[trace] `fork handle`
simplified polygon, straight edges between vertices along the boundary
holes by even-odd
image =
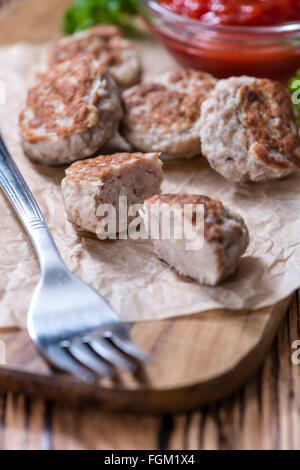
[[[25,181],[9,153],[1,135],[0,136],[0,185],[15,210],[30,238],[35,249],[42,269],[51,262],[62,262],[62,261],[55,244],[51,236],[44,218],[38,205]]]

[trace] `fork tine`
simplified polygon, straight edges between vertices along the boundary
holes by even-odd
[[[88,343],[91,348],[102,358],[116,367],[126,370],[133,373],[136,369],[136,365],[132,362],[124,357],[124,355],[117,350],[108,340],[99,338],[89,338]]]
[[[98,356],[96,357],[94,352],[89,349],[87,345],[82,343],[78,341],[72,341],[68,347],[68,349],[72,355],[75,359],[98,375],[107,377],[111,377],[115,374],[113,368],[103,362]]]
[[[86,382],[91,384],[95,382],[95,375],[88,370],[84,367],[78,364],[69,354],[65,349],[58,345],[50,345],[45,349],[43,349],[43,352],[53,365],[64,371],[66,371],[72,374],[78,378]]]
[[[147,353],[140,349],[130,338],[131,337],[127,337],[124,335],[120,335],[119,332],[117,334],[113,332],[111,333],[110,339],[117,347],[128,355],[139,361],[145,362],[149,362],[151,360],[151,356]]]

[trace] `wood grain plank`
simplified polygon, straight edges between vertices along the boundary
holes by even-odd
[[[300,366],[296,366],[291,363],[291,343],[300,337],[298,295],[294,299],[269,353],[260,370],[239,392],[217,404],[205,407],[195,412],[163,417],[141,417],[105,413],[96,408],[64,406],[53,402],[48,409],[51,423],[49,430],[49,419],[45,419],[45,404],[40,400],[34,399],[26,412],[26,400],[23,396],[5,395],[0,395],[0,445],[1,449],[24,448],[82,449],[171,449],[300,449],[299,434],[300,410]]]
[[[216,405],[203,408],[199,413],[193,413],[185,432],[183,421],[179,426],[179,431],[176,427],[171,437],[171,445],[178,446],[185,438],[188,448],[195,446],[195,438],[200,432],[199,449],[300,449],[299,433],[300,411],[300,396],[299,392],[300,380],[300,366],[293,365],[291,361],[292,350],[291,345],[293,341],[300,338],[299,323],[299,306],[295,304],[299,296],[299,292],[293,300],[292,304],[267,357],[259,371],[238,393]]]
[[[74,403],[97,402],[103,409],[148,412],[170,412],[186,410],[221,399],[231,393],[253,374],[263,359],[269,347],[290,300],[288,298],[278,306],[254,312],[237,312],[215,311],[187,317],[156,322],[140,323],[135,324],[132,330],[133,339],[153,356],[153,360],[134,376],[122,372],[114,381],[101,381],[96,385],[91,386],[81,383],[70,376],[54,373],[38,355],[26,331],[0,331],[0,340],[5,342],[7,363],[0,368],[0,385],[2,389],[42,396],[50,399],[54,398]]]
[[[151,352],[153,356],[153,362],[146,367],[142,374],[133,378],[123,373],[117,381],[106,384],[100,383],[98,387],[86,387],[69,377],[65,379],[49,370],[45,363],[39,358],[26,332],[1,332],[0,337],[7,345],[7,365],[1,369],[0,380],[1,387],[15,391],[24,391],[30,394],[39,394],[48,398],[64,398],[68,400],[72,397],[77,402],[97,400],[103,408],[148,411],[178,411],[214,401],[227,395],[242,384],[256,369],[266,353],[288,304],[288,299],[275,306],[254,312],[244,311],[237,312],[221,311],[204,312],[198,315],[159,322],[148,322],[146,329],[144,324],[135,323],[131,333],[140,346]],[[59,31],[59,21],[62,11],[69,2],[54,0],[50,2],[36,2],[32,0],[24,0],[13,5],[0,25],[0,38],[5,42],[13,40],[26,39],[41,41],[54,38]]]
[[[42,450],[49,450],[49,444],[47,428],[45,420],[46,420],[46,409],[47,403],[43,400],[38,398],[33,400],[31,397],[27,397],[26,410],[26,437],[25,446],[26,450],[33,450],[37,449]]]
[[[25,449],[26,440],[25,438],[26,434],[24,431],[26,428],[26,417],[25,396],[21,395],[16,395],[12,393],[8,393],[6,403],[5,418],[4,422],[5,430],[2,437],[1,447],[8,450],[21,449],[19,450]]]
[[[93,408],[65,407],[57,404],[53,406],[52,433],[52,449],[78,449],[105,450],[147,449],[151,450],[157,448],[157,438],[158,434],[159,418],[151,417],[147,417],[140,419],[132,415],[118,415],[102,413]]]
[[[180,449],[244,449],[248,448],[273,449],[300,449],[300,435],[299,431],[300,413],[300,366],[296,366],[291,363],[291,344],[293,340],[300,339],[299,314],[299,293],[294,299],[288,314],[283,323],[271,350],[259,372],[235,395],[213,406],[208,406],[194,413],[189,413],[172,416],[139,418],[126,415],[113,415],[102,412],[97,408],[84,408],[60,405],[9,393],[0,395],[0,445],[1,449],[44,448],[66,449],[81,448],[126,449],[158,448]],[[59,20],[62,10],[71,2],[63,0],[52,0],[45,2],[37,2],[33,0],[20,0],[19,4],[12,4],[6,14],[5,21],[1,21],[0,45],[24,39],[37,42],[50,40],[59,35]],[[157,350],[161,347],[160,333],[157,332],[156,343]],[[153,338],[144,338],[152,344]]]
[[[0,35],[0,45],[3,45],[19,41],[28,41],[37,43],[50,41],[61,35],[61,16],[66,7],[72,3],[71,0],[49,0],[45,1],[33,0],[13,0],[10,5],[4,8],[2,14],[0,13],[1,28]]]

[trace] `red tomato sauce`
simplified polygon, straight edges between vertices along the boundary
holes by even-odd
[[[300,20],[300,0],[159,0],[160,4],[172,12],[192,19],[196,19],[206,24],[211,25],[251,26],[270,26]]]
[[[190,32],[186,33],[184,25],[179,27],[176,23],[176,18],[169,18],[169,24],[175,25],[172,33],[160,27],[152,29],[172,55],[183,65],[206,71],[220,78],[225,77],[244,74],[264,77],[277,78],[284,81],[288,80],[300,66],[300,0],[157,0],[163,7],[185,18],[199,20],[199,32],[201,25],[205,24],[209,27],[196,37],[190,36]],[[267,27],[276,26],[291,22],[299,23],[299,33],[293,26],[291,34],[287,28],[279,32],[269,32]],[[229,27],[227,32],[214,30],[218,25]],[[266,27],[265,31],[255,31],[256,26]],[[251,31],[242,29],[247,27],[254,27]],[[235,29],[236,25],[240,27],[238,33]],[[209,29],[211,25],[212,35]]]

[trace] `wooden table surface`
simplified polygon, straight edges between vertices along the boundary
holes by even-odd
[[[299,300],[299,292],[294,298],[289,310],[269,353],[260,370],[240,391],[225,401],[188,414],[156,416],[115,415],[101,412],[94,408],[73,407],[10,393],[0,395],[0,449],[116,449],[120,450],[137,449],[270,449],[300,449],[300,365],[293,365],[291,359],[293,341],[300,339]],[[63,0],[13,0],[10,4],[4,6],[0,12],[0,45],[22,40],[29,40],[37,42],[47,41],[59,34],[59,19],[64,8],[71,1]]]

